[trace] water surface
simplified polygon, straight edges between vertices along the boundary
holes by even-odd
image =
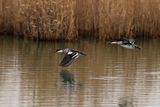
[[[160,44],[159,40],[142,40],[137,43],[143,48],[140,50],[131,50],[120,47],[115,45],[111,45],[107,43],[90,40],[85,40],[77,42],[49,42],[41,41],[41,42],[24,39],[15,38],[7,37],[0,37],[0,103],[0,107],[154,107],[160,107],[160,50],[159,48]],[[67,48],[65,47],[75,48],[84,51],[87,55],[78,59],[70,66],[66,68],[59,67],[58,65],[62,58],[63,58],[63,54],[56,54],[55,51],[58,48]]]

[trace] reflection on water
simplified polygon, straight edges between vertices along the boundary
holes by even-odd
[[[122,97],[121,99],[120,97],[119,106],[120,107],[134,107],[133,103],[134,103],[133,97]]]
[[[67,84],[71,85],[75,83],[73,82],[75,82],[74,75],[67,70],[63,70],[60,72],[60,76],[62,77],[64,83]]]
[[[141,50],[130,50],[122,48],[118,46],[114,46],[103,42],[92,41],[88,40],[78,42],[43,42],[31,41],[24,39],[5,37],[0,37],[0,103],[0,107],[69,107],[89,107],[144,107],[160,107],[160,50],[159,48],[160,44],[158,40],[149,40],[138,42],[142,48]],[[58,61],[63,57],[54,53],[57,48],[65,48],[67,47],[74,48],[82,50],[87,53],[87,57],[82,57],[75,61],[71,66],[64,69],[58,66]],[[66,87],[62,81],[67,81],[70,83],[79,81],[80,85],[75,84],[71,87]]]

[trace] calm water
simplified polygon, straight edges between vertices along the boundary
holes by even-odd
[[[0,107],[154,107],[160,107],[160,42],[157,40],[153,40],[139,41],[138,44],[143,48],[140,50],[131,50],[122,48],[114,45],[110,45],[106,43],[86,40],[86,41],[65,43],[63,42],[43,42],[31,41],[22,39],[6,37],[0,37]],[[82,50],[87,53],[87,56],[81,57],[70,66],[66,68],[62,68],[58,66],[64,54],[56,54],[55,51],[58,48],[67,48],[65,47],[76,48]]]

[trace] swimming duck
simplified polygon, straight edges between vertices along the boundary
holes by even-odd
[[[135,40],[133,39],[121,38],[120,40],[111,42],[111,44],[116,44],[121,46],[125,48],[132,49],[137,48],[138,49],[142,49],[137,45],[135,44]]]
[[[57,49],[56,52],[59,53],[63,53],[61,52],[65,53],[64,57],[60,63],[59,66],[67,67],[67,66],[71,65],[72,62],[80,56],[82,56],[80,55],[86,56],[86,54],[78,50],[74,49],[67,48],[65,49]]]

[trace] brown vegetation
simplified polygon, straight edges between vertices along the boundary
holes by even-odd
[[[11,33],[11,34],[24,36],[34,38],[51,40],[52,39],[64,39],[71,40],[82,36],[97,37],[104,40],[110,38],[117,38],[123,35],[124,36],[132,37],[139,36],[153,36],[160,37],[160,4],[160,0],[0,0],[0,33]]]

